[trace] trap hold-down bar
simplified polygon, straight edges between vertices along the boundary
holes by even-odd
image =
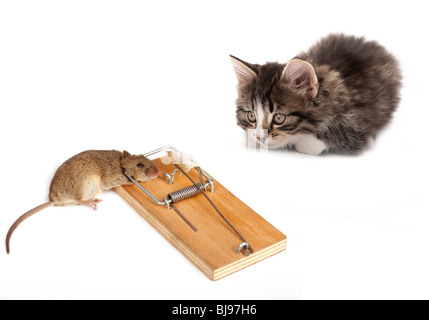
[[[226,218],[215,205],[205,192],[209,186],[211,193],[214,193],[214,184],[213,179],[204,171],[203,171],[195,161],[187,159],[191,163],[185,163],[185,165],[198,171],[200,179],[200,183],[196,183],[185,171],[179,164],[175,163],[175,156],[171,156],[175,170],[171,174],[165,173],[163,177],[167,180],[168,183],[173,183],[175,173],[179,171],[187,177],[194,185],[170,193],[161,201],[157,199],[145,188],[131,176],[127,176],[134,184],[153,200],[156,204],[164,206],[164,205],[169,209],[174,209],[180,216],[194,231],[199,231],[192,224],[173,204],[195,196],[202,193],[217,212],[235,233],[239,236],[242,241],[236,250],[237,254],[241,252],[245,255],[248,256],[252,254],[253,250],[244,238],[232,224]],[[185,158],[181,152],[172,146],[165,146],[163,147],[144,154],[145,158],[160,152],[170,150],[170,157],[174,151],[178,155],[180,160]],[[203,180],[203,175],[206,179],[205,183]]]

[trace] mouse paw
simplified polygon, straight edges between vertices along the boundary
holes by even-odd
[[[87,205],[96,210],[98,209],[98,203],[99,203],[103,200],[99,199],[92,199],[90,200],[79,200],[79,204],[83,205]]]

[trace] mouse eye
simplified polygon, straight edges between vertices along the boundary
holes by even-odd
[[[141,163],[140,163],[136,165],[138,166],[136,167],[142,168],[145,166]]]

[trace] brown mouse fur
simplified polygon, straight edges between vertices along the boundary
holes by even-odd
[[[94,198],[104,190],[132,183],[126,176],[131,176],[136,180],[142,182],[149,181],[157,177],[159,173],[153,162],[141,155],[132,155],[126,151],[122,152],[114,150],[108,151],[89,150],[76,155],[68,160],[58,168],[51,183],[49,197],[50,201],[35,208],[22,215],[11,227],[6,238],[6,252],[10,253],[10,248],[9,244],[12,234],[21,222],[32,215],[42,210],[51,206],[88,205],[97,211],[98,205],[102,200]]]

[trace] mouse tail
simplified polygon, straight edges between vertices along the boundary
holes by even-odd
[[[54,201],[51,201],[34,208],[21,216],[15,222],[10,228],[6,237],[6,250],[9,255],[10,249],[10,244],[9,246],[11,236],[14,231],[24,220],[38,212],[49,207],[54,205]]]

